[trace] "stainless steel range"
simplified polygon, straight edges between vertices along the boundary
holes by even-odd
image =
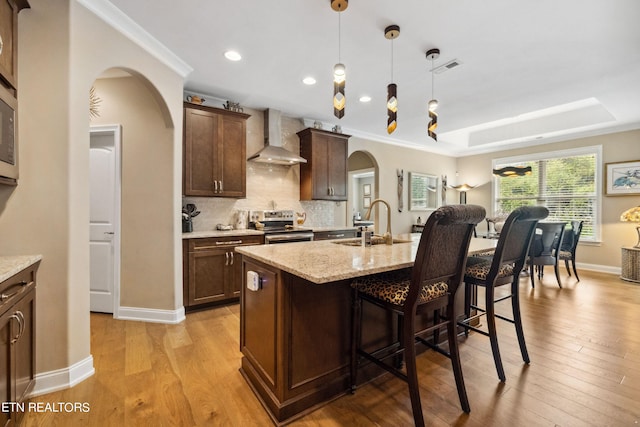
[[[295,216],[293,210],[267,210],[263,211],[249,211],[249,227],[254,229],[263,230],[265,234],[265,244],[285,243],[304,241],[313,241],[313,234],[312,229],[294,226],[294,220]]]

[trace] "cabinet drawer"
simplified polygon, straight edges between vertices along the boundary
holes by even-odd
[[[189,239],[188,246],[188,252],[196,252],[212,250],[220,248],[231,247],[246,245],[256,245],[263,244],[264,237],[260,235],[253,235],[249,236],[232,236],[221,238],[205,238]]]
[[[5,280],[0,285],[0,305],[4,306],[4,305],[16,300],[18,297],[34,287],[36,270],[33,266],[32,266]]]

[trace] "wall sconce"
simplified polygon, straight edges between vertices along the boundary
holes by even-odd
[[[640,223],[640,206],[629,209],[621,214],[620,221],[627,222],[633,222]],[[636,230],[638,234],[638,241],[634,247],[640,249],[640,226],[636,226]]]
[[[493,175],[504,177],[512,177],[530,175],[532,174],[532,166],[507,166],[502,168],[497,169],[493,169]]]

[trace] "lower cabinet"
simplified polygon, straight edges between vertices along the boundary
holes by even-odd
[[[25,411],[16,411],[31,391],[35,382],[35,294],[36,286],[35,277],[39,262],[6,280],[0,284],[0,390],[2,402],[12,402],[11,411],[0,412],[0,425],[5,426],[19,424]]]
[[[204,238],[188,239],[183,241],[183,260],[184,266],[183,271],[184,303],[186,308],[194,308],[213,303],[227,302],[239,299],[242,280],[242,264],[241,255],[236,253],[234,249],[238,246],[263,244],[264,238],[260,235],[254,236],[237,236],[221,238]]]

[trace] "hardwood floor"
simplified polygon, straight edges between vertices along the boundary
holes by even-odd
[[[431,351],[418,356],[422,403],[427,426],[631,426],[640,424],[640,285],[625,282],[612,275],[580,270],[581,282],[562,274],[564,290],[558,288],[553,274],[548,274],[531,289],[528,277],[522,277],[520,285],[524,328],[531,361],[530,366],[522,363],[513,325],[498,321],[500,345],[507,381],[501,384],[496,375],[488,338],[473,333],[459,346],[472,413],[461,412],[449,360]],[[86,413],[26,413],[22,426],[271,426],[271,421],[238,371],[241,355],[239,351],[239,305],[188,314],[183,324],[170,325],[114,320],[108,315],[91,314],[91,346],[96,372],[94,376],[71,389],[34,398],[33,402],[88,402],[91,410]],[[389,374],[362,387],[353,395],[346,395],[291,424],[297,426],[391,426],[412,425],[411,409],[406,384]]]

